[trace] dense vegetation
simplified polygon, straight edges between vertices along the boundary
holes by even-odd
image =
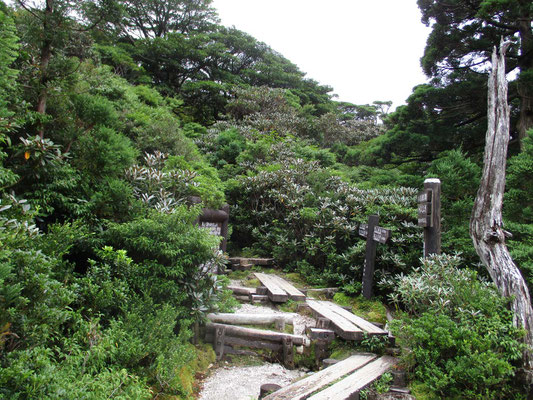
[[[397,332],[406,351],[405,361],[418,394],[430,398],[520,398],[522,389],[515,380],[521,352],[521,332],[513,328],[506,300],[499,297],[480,265],[468,234],[468,220],[479,181],[484,128],[486,57],[502,35],[513,41],[508,64],[518,71],[510,94],[516,143],[509,157],[505,208],[506,226],[514,235],[508,244],[529,286],[533,288],[533,140],[524,134],[531,125],[532,62],[531,5],[526,1],[419,1],[425,23],[436,21],[422,63],[432,83],[416,87],[406,104],[388,115],[389,101],[360,105],[332,101],[330,88],[309,79],[292,62],[244,32],[220,26],[210,0],[86,0],[82,1],[48,0],[40,7],[31,1],[16,0],[12,9],[0,2],[0,398],[152,398],[160,396],[191,398],[195,373],[205,368],[212,353],[190,343],[207,310],[229,310],[233,304],[224,288],[224,278],[211,276],[202,266],[225,261],[216,250],[218,241],[194,224],[201,207],[188,204],[188,196],[201,196],[204,205],[217,208],[227,201],[231,207],[230,254],[274,256],[280,267],[303,275],[309,284],[339,286],[346,295],[359,296],[365,246],[356,229],[372,213],[380,214],[380,225],[392,229],[392,243],[378,247],[378,296],[398,310]],[[438,176],[443,182],[443,250],[450,255],[422,261],[421,229],[416,226],[416,194],[426,176]]]

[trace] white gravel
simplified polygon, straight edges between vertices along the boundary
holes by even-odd
[[[236,367],[223,367],[216,370],[204,383],[203,388],[200,394],[199,400],[248,400],[257,399],[259,395],[261,385],[268,383],[279,384],[277,385],[284,386],[289,384],[306,373],[298,370],[288,370],[279,364],[267,364],[260,366]]]
[[[224,366],[217,368],[203,383],[203,387],[199,396],[199,400],[254,400],[258,398],[261,385],[268,383],[279,384],[277,385],[284,386],[305,375],[305,372],[298,370],[289,370],[278,364],[272,364],[266,363],[260,366],[255,366],[233,367],[228,363]],[[274,306],[264,305],[243,304],[234,313],[273,314],[284,314],[284,312],[276,309]],[[315,327],[315,319],[298,314],[294,314],[294,334],[301,335],[305,334],[305,330],[306,326]]]

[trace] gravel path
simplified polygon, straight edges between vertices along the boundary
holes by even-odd
[[[199,400],[246,400],[257,399],[259,395],[261,385],[268,383],[274,383],[283,386],[304,375],[304,372],[297,370],[288,370],[279,364],[267,364],[260,366],[236,367],[225,367],[217,369],[216,372],[205,381]]]
[[[302,377],[306,373],[299,370],[289,370],[278,364],[272,364],[266,363],[260,366],[254,366],[234,367],[227,365],[214,370],[210,376],[204,381],[202,389],[199,396],[199,400],[248,400],[257,399],[259,395],[261,385],[268,383],[274,383],[283,386],[289,384],[296,379]],[[274,306],[243,304],[234,313],[273,314],[271,313],[282,314],[285,313],[274,308]],[[300,335],[304,334],[306,326],[315,326],[315,319],[298,314],[294,314],[294,334]]]

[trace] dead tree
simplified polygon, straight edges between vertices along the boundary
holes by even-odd
[[[505,72],[505,51],[509,45],[502,42],[498,53],[495,46],[492,57],[492,71],[489,77],[488,88],[488,126],[486,137],[483,172],[481,182],[475,201],[470,222],[470,234],[477,252],[501,294],[506,297],[512,298],[511,308],[514,314],[513,321],[515,326],[522,328],[526,331],[525,341],[528,347],[524,352],[524,366],[531,370],[533,366],[533,311],[527,286],[519,270],[512,259],[505,243],[505,239],[509,234],[503,228],[502,209],[505,184],[505,175],[507,152],[509,140],[509,107],[507,101],[507,82]]]

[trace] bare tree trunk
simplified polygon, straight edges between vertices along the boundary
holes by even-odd
[[[505,173],[507,153],[509,138],[509,107],[507,103],[507,93],[508,89],[505,73],[505,60],[504,55],[508,45],[501,42],[499,56],[495,47],[492,58],[492,71],[489,77],[488,110],[488,127],[486,137],[483,174],[475,202],[470,222],[470,234],[477,252],[487,269],[501,294],[506,297],[512,297],[511,307],[514,314],[513,321],[515,326],[525,329],[526,333],[524,340],[528,346],[523,355],[524,367],[531,369],[533,365],[533,337],[532,333],[533,323],[533,311],[527,286],[518,268],[514,263],[506,246],[505,239],[506,233],[503,229],[502,211],[503,197],[505,186]]]

